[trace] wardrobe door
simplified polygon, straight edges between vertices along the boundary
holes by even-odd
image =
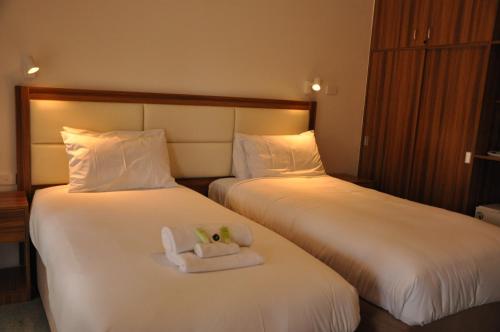
[[[409,198],[421,202],[457,211],[464,211],[466,207],[466,200],[471,169],[471,164],[465,162],[466,152],[473,151],[474,137],[476,124],[479,119],[484,81],[485,69],[488,54],[487,47],[471,47],[469,48],[454,48],[432,49],[427,51],[421,99],[411,180],[409,191]]]
[[[393,83],[390,90],[389,102],[383,112],[386,113],[385,120],[385,133],[382,171],[379,186],[382,191],[398,196],[406,197],[409,183],[412,157],[413,153],[420,95],[421,82],[425,56],[425,50],[400,50],[395,53],[393,70],[391,74]]]
[[[384,146],[386,119],[387,114],[386,110],[389,106],[392,81],[392,73],[394,65],[394,51],[380,52],[372,52],[371,56],[366,99],[363,134],[359,172],[360,177],[371,179],[379,184],[381,175]]]
[[[402,17],[400,26],[399,47],[416,47],[425,45],[427,38],[427,29],[429,25],[430,17],[431,0],[405,0],[402,11]]]
[[[394,48],[399,46],[400,29],[402,17],[402,11],[406,0],[376,0],[375,5],[375,9],[372,38],[372,49],[381,49]]]
[[[497,0],[432,0],[431,18],[429,27],[428,40],[428,45],[444,45],[462,43],[487,42],[491,40],[496,16]]]

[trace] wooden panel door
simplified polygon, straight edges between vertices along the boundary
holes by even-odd
[[[465,211],[471,171],[471,164],[465,164],[465,155],[467,151],[473,151],[475,128],[481,108],[482,94],[486,69],[488,53],[487,47],[473,47],[469,48],[455,48],[433,49],[427,51],[419,116],[416,138],[416,142],[409,193],[409,198],[417,201],[458,211]]]
[[[371,62],[367,92],[364,127],[359,176],[363,178],[373,179],[381,190],[399,196],[406,196],[407,188],[410,177],[411,161],[414,144],[420,92],[421,78],[425,54],[425,50],[397,50],[399,51],[373,52]]]
[[[389,104],[385,110],[386,118],[383,163],[379,188],[384,192],[398,196],[406,197],[411,173],[411,165],[413,153],[418,112],[419,108],[420,93],[425,55],[425,50],[400,50],[395,53],[394,67],[392,73],[392,86],[390,92]]]
[[[372,49],[380,49],[395,48],[399,46],[400,29],[404,4],[406,0],[377,0],[375,4],[375,8],[372,38]]]
[[[431,0],[405,0],[403,5],[401,22],[400,26],[399,47],[416,47],[425,45],[427,38],[427,29],[430,23],[430,18]]]
[[[442,45],[479,42],[488,42],[492,37],[495,21],[498,0],[432,0],[432,6],[428,40],[428,45]]]
[[[394,65],[394,51],[378,51],[371,54],[370,66],[368,79],[364,123],[359,172],[360,177],[374,180],[377,186],[380,182],[382,167],[384,145],[387,110],[390,100],[390,94],[392,83],[392,73]]]

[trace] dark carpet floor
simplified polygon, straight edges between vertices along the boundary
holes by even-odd
[[[50,330],[40,299],[37,299],[32,301],[23,303],[6,305],[0,306],[0,331],[4,332],[49,332]]]

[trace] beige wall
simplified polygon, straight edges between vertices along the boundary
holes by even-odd
[[[322,156],[329,170],[356,173],[364,101],[373,0],[210,0],[154,1],[95,0],[79,1],[55,0],[0,0],[0,172],[15,172],[14,84],[101,89],[112,89],[275,98],[304,99],[303,82],[317,75],[339,90],[336,96],[319,95],[318,124],[317,128]],[[43,69],[35,80],[26,80],[21,73],[21,56],[32,53]]]
[[[373,0],[181,0],[177,1],[73,0],[0,0],[0,173],[15,174],[14,86],[18,84],[61,87],[127,90],[271,98],[304,99],[303,82],[318,75],[331,86],[338,86],[338,96],[318,95],[319,108],[317,130],[321,154],[329,171],[356,173],[358,158],[367,71]],[[30,54],[37,59],[42,68],[38,77],[27,81],[22,72],[21,57]],[[0,245],[0,267],[5,259],[7,249]],[[8,190],[14,186],[0,186],[0,190]]]

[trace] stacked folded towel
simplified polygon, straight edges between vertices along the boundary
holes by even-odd
[[[240,248],[238,244],[234,243],[197,243],[194,247],[194,252],[198,257],[203,258],[208,258],[222,256],[235,254],[240,252]]]
[[[249,227],[244,224],[232,224],[228,226],[217,224],[209,224],[205,225],[186,225],[174,227],[164,227],[162,230],[162,241],[165,248],[167,258],[183,272],[204,272],[239,268],[262,264],[264,260],[260,255],[249,248],[240,248],[240,246],[245,247],[249,247],[253,241],[253,236]]]

